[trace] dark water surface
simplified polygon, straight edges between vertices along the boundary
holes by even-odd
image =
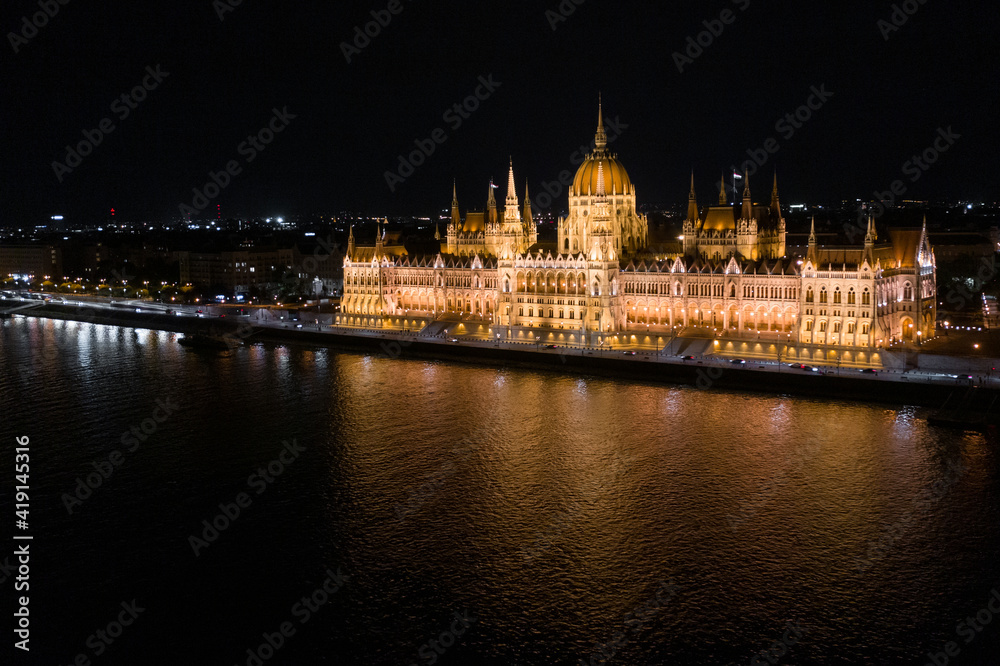
[[[0,407],[3,435],[3,520],[11,525],[14,436],[31,437],[31,660],[17,663],[68,664],[81,652],[98,664],[257,664],[249,655],[286,622],[294,634],[263,650],[264,664],[431,664],[577,664],[608,658],[612,664],[744,664],[784,635],[796,644],[772,653],[780,664],[923,664],[953,640],[958,653],[951,664],[999,663],[1000,617],[975,632],[958,621],[987,608],[992,589],[1000,589],[1000,486],[994,437],[932,428],[916,410],[685,388],[302,348],[253,346],[226,353],[194,351],[177,346],[175,334],[18,317],[0,323]],[[251,501],[196,555],[190,539],[242,493]],[[88,498],[65,508],[77,485],[119,450],[123,460]],[[109,645],[94,636],[134,600],[143,611]],[[159,401],[177,408],[142,441],[123,434],[153,417]],[[322,605],[300,605],[329,575],[348,576]],[[13,580],[2,582],[8,626],[13,612]],[[293,458],[285,442],[304,448]]]

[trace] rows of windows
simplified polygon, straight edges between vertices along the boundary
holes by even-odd
[[[816,332],[825,334],[828,330],[828,322],[821,319],[816,327]],[[830,332],[834,334],[841,334],[842,327],[842,323],[838,321],[833,321]],[[856,331],[856,322],[847,322],[845,333],[852,336]],[[860,325],[860,334],[867,335],[870,329],[870,323],[863,321]],[[805,323],[805,332],[814,332],[814,320],[807,320]]]
[[[825,304],[830,302],[830,295],[826,286],[820,287],[818,303]],[[835,287],[832,296],[832,304],[842,304],[844,296],[841,291],[840,287]],[[846,295],[846,304],[853,305],[857,304],[857,296],[854,288],[850,287]],[[871,295],[867,287],[861,292],[861,305],[871,305]],[[812,286],[807,287],[805,302],[809,303],[816,302],[816,295]]]

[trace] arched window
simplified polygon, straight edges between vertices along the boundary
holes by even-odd
[[[681,296],[682,294],[681,285],[679,282],[675,282],[674,289],[674,295],[677,296]]]
[[[848,293],[847,303],[850,305],[856,304],[856,295],[854,289],[851,287]]]
[[[730,297],[733,298],[736,296],[736,290],[735,285],[734,283],[731,287],[730,293]]]
[[[862,335],[867,335],[869,331],[869,324],[867,323],[862,323],[861,330]]]
[[[835,289],[833,301],[834,304],[840,304],[841,302],[841,293],[839,287],[835,288]]]
[[[565,240],[564,245],[564,249],[568,251],[570,248],[570,242],[568,236]]]
[[[871,296],[868,288],[865,288],[862,294],[862,305],[871,305]]]
[[[528,310],[528,316],[530,317],[534,316],[534,312],[533,307],[529,307]]]
[[[821,288],[820,295],[820,303],[824,304],[828,302],[828,296],[827,291],[825,286]]]
[[[812,287],[810,286],[807,291],[806,298],[806,302],[810,303],[814,302],[814,292]]]
[[[906,282],[904,286],[903,299],[908,301],[913,300],[913,290],[912,286],[910,282]]]
[[[510,291],[510,283],[509,279],[505,278],[504,287],[504,291],[509,293]]]

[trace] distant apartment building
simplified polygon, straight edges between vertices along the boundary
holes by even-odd
[[[985,260],[992,268],[995,254],[998,250],[997,241],[991,237],[991,230],[983,233],[967,232],[935,232],[929,234],[938,262],[955,260],[968,257],[979,260]]]
[[[294,249],[251,249],[244,250],[213,252],[199,252],[179,251],[174,254],[179,263],[180,283],[189,283],[202,288],[213,288],[222,290],[227,296],[249,292],[254,288],[266,288],[279,282],[294,266]]]
[[[190,283],[204,289],[218,289],[221,295],[231,296],[250,292],[255,289],[272,289],[290,281],[300,284],[307,283],[306,290],[316,294],[338,294],[343,287],[342,256],[310,247],[304,251],[294,245],[289,248],[250,248],[230,251],[208,252],[178,251],[173,254],[178,263],[181,283]]]
[[[28,279],[59,279],[63,278],[62,254],[60,249],[49,245],[0,245],[0,277],[4,278],[12,276]]]

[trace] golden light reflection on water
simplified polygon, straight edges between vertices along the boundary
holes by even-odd
[[[187,411],[168,427],[195,433],[151,443],[134,465],[152,464],[157,449],[163,452],[149,478],[195,477],[208,484],[215,469],[202,461],[238,459],[237,476],[272,455],[275,443],[294,432],[308,443],[308,461],[282,478],[247,518],[273,514],[279,522],[293,521],[301,507],[318,507],[307,520],[308,543],[359,574],[353,596],[368,628],[437,609],[469,606],[482,614],[481,636],[503,635],[514,645],[559,638],[578,654],[611,635],[659,581],[674,578],[682,587],[678,613],[661,615],[642,638],[648,646],[760,639],[759,628],[746,632],[748,608],[768,631],[792,617],[809,617],[866,646],[878,646],[886,607],[928,614],[929,599],[956,598],[951,570],[981,570],[996,552],[975,546],[995,534],[996,509],[988,502],[997,471],[996,452],[984,437],[929,428],[921,410],[637,383],[549,373],[258,344],[219,354],[181,348],[174,334],[34,321],[15,322],[24,341],[18,352],[56,346],[61,354],[40,369],[30,400],[54,399],[73,410],[82,396],[109,390],[107,404],[126,403],[145,391],[121,426],[146,417],[151,399],[167,389],[182,391]],[[878,569],[861,576],[855,560],[911,511],[912,515]],[[914,502],[941,480],[956,457],[969,469],[929,511],[913,512]],[[106,427],[100,412],[84,414],[94,433]],[[620,663],[658,663],[624,658]]]

